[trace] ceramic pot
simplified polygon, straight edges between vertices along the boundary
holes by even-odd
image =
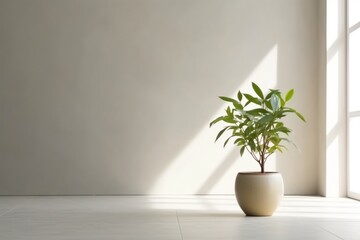
[[[235,194],[239,205],[246,215],[251,216],[271,216],[279,205],[283,196],[284,192],[283,178],[280,173],[276,172],[267,172],[263,173],[257,172],[239,172],[236,178],[235,185]]]

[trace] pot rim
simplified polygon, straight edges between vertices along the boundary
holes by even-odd
[[[282,174],[279,172],[263,172],[265,173],[259,172],[238,172],[238,175],[267,175],[278,174]]]

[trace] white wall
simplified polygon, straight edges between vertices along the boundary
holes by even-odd
[[[153,194],[174,194],[233,193],[233,182],[238,170],[259,170],[250,159],[239,159],[238,150],[232,147],[224,149],[213,141],[218,129],[208,129],[208,123],[225,107],[215,96],[234,94],[239,88],[246,89],[253,80],[262,86],[285,89],[295,88],[294,106],[306,116],[307,124],[290,117],[287,123],[294,129],[292,137],[301,152],[289,145],[289,151],[276,157],[267,169],[280,171],[284,175],[286,194],[315,194],[318,187],[317,115],[318,41],[318,1],[310,0],[188,0],[184,1],[154,0],[61,0],[1,0],[0,8],[0,194]]]
[[[321,31],[319,31],[319,50],[319,111],[319,126],[321,126],[319,134],[319,193],[324,196],[331,197],[345,197],[347,194],[347,175],[346,171],[347,153],[347,106],[346,83],[346,34],[347,30],[346,21],[346,1],[340,0],[321,0],[320,3],[319,22]]]

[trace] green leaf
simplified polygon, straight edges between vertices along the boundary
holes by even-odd
[[[245,121],[249,121],[254,119],[254,116],[250,114],[247,113],[249,112],[242,110],[238,110],[237,112],[240,114],[241,118],[239,118],[240,120]]]
[[[275,94],[273,95],[272,95],[270,100],[273,112],[274,111],[278,111],[278,110],[280,107],[280,101],[279,97]]]
[[[233,134],[234,133],[238,130],[238,126],[234,125],[236,126],[231,126],[230,125],[229,130],[233,130]]]
[[[275,152],[275,151],[279,151],[279,152],[283,153],[283,149],[282,148],[286,149],[285,146],[279,145],[275,145],[277,146],[271,146],[273,147],[269,148],[268,152],[271,154]]]
[[[284,107],[283,110],[284,113],[290,112],[294,113],[297,112],[293,109],[288,107]]]
[[[226,127],[223,129],[218,133],[216,138],[215,141],[216,142],[221,136],[229,127]]]
[[[284,112],[291,112],[296,114],[302,121],[306,122],[306,121],[303,115],[295,110],[295,109],[288,107],[286,107]]]
[[[251,102],[258,105],[261,105],[261,101],[258,99],[254,97],[249,94],[243,94],[249,102]]]
[[[294,93],[294,89],[292,89],[288,91],[285,97],[285,101],[287,102],[292,98]]]
[[[242,93],[239,91],[238,92],[237,97],[240,102],[241,102],[241,101],[243,97]]]
[[[231,117],[232,117],[232,112],[229,106],[228,106],[226,110],[225,110],[228,116]]]
[[[276,145],[276,150],[277,150],[282,153],[283,153],[283,151],[281,147],[277,146]]]
[[[235,102],[239,102],[234,99],[227,97],[223,96],[219,96],[219,98],[225,101],[234,103]]]
[[[285,127],[278,127],[280,128],[276,128],[272,131],[278,132],[282,132],[286,134],[290,133],[291,131],[289,128]]]
[[[243,122],[239,124],[238,129],[242,129],[242,127],[246,125],[246,124],[247,123]]]
[[[234,145],[235,144],[239,143],[242,139],[243,138],[238,138],[234,141]]]
[[[244,134],[245,136],[250,135],[250,134],[254,129],[252,125],[250,126],[249,126],[245,129]]]
[[[223,147],[225,147],[230,139],[235,136],[231,136],[228,138],[227,139],[224,143]]]
[[[252,87],[256,94],[262,99],[264,99],[264,96],[259,86],[257,85],[253,82],[252,83]]]
[[[258,123],[262,124],[265,123],[271,122],[273,119],[273,115],[267,115],[263,117],[259,120],[258,119]]]
[[[280,127],[284,126],[284,123],[280,122],[278,122],[277,124],[276,122],[276,127]]]
[[[281,141],[282,139],[276,136],[274,136],[270,138],[270,140],[274,145],[278,145]]]
[[[241,147],[240,152],[240,156],[243,156],[246,146],[242,146],[244,147]]]
[[[242,106],[243,105],[238,102],[233,102],[234,107],[239,110],[243,110],[244,107]]]
[[[245,146],[245,140],[241,140],[243,141],[239,141],[237,144],[237,146]]]
[[[280,92],[281,91],[277,90],[270,89],[270,92],[266,95],[265,99],[270,99],[271,98],[273,94],[279,94]]]
[[[227,123],[235,124],[236,122],[233,118],[229,116],[225,116],[224,118],[223,116],[223,121]]]
[[[217,118],[210,123],[210,127],[218,122],[223,120],[223,116],[221,116]]]
[[[236,118],[241,121],[243,120],[243,116],[241,115],[235,115]]]
[[[256,150],[256,146],[253,140],[251,139],[248,144],[249,144],[249,145],[251,149],[251,151],[255,152]]]
[[[306,122],[305,117],[304,119],[303,115],[296,111],[295,112],[295,113],[302,121]]]
[[[269,153],[273,153],[277,150],[276,146],[273,146],[269,148],[268,151]]]
[[[248,114],[258,116],[268,114],[270,113],[266,110],[262,108],[257,108],[255,109],[254,109],[247,111]]]
[[[284,107],[286,103],[282,97],[280,95],[279,99],[280,97],[281,108],[283,108]]]
[[[266,107],[272,110],[273,110],[271,104],[269,100],[266,100],[265,103]]]

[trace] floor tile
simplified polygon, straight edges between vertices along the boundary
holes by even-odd
[[[339,238],[333,234],[328,232],[321,228],[310,223],[306,223],[306,218],[298,221],[288,221],[285,219],[281,219],[274,217],[249,217],[241,216],[236,219],[232,219],[236,216],[232,215],[227,217],[223,216],[219,217],[213,214],[208,216],[204,215],[202,217],[196,216],[189,216],[183,215],[180,219],[181,228],[183,233],[184,239],[255,239],[280,239],[288,240],[307,239],[314,240],[318,239],[339,240]]]
[[[319,222],[318,225],[322,227],[324,229],[345,240],[359,240],[360,238],[360,220],[359,222],[351,221],[348,222],[344,221],[339,221],[337,222]]]
[[[0,196],[0,216],[1,216],[15,209],[20,206],[23,202],[23,199],[19,197],[5,196]]]
[[[104,240],[143,240],[187,240],[218,239],[229,240],[236,239],[295,240],[299,239],[316,240],[360,240],[360,202],[344,198],[331,199],[327,198],[303,196],[288,196],[284,198],[279,208],[272,217],[247,217],[240,209],[233,195],[211,195],[209,196],[76,196],[28,197],[0,197],[0,240],[65,240],[69,239]]]

